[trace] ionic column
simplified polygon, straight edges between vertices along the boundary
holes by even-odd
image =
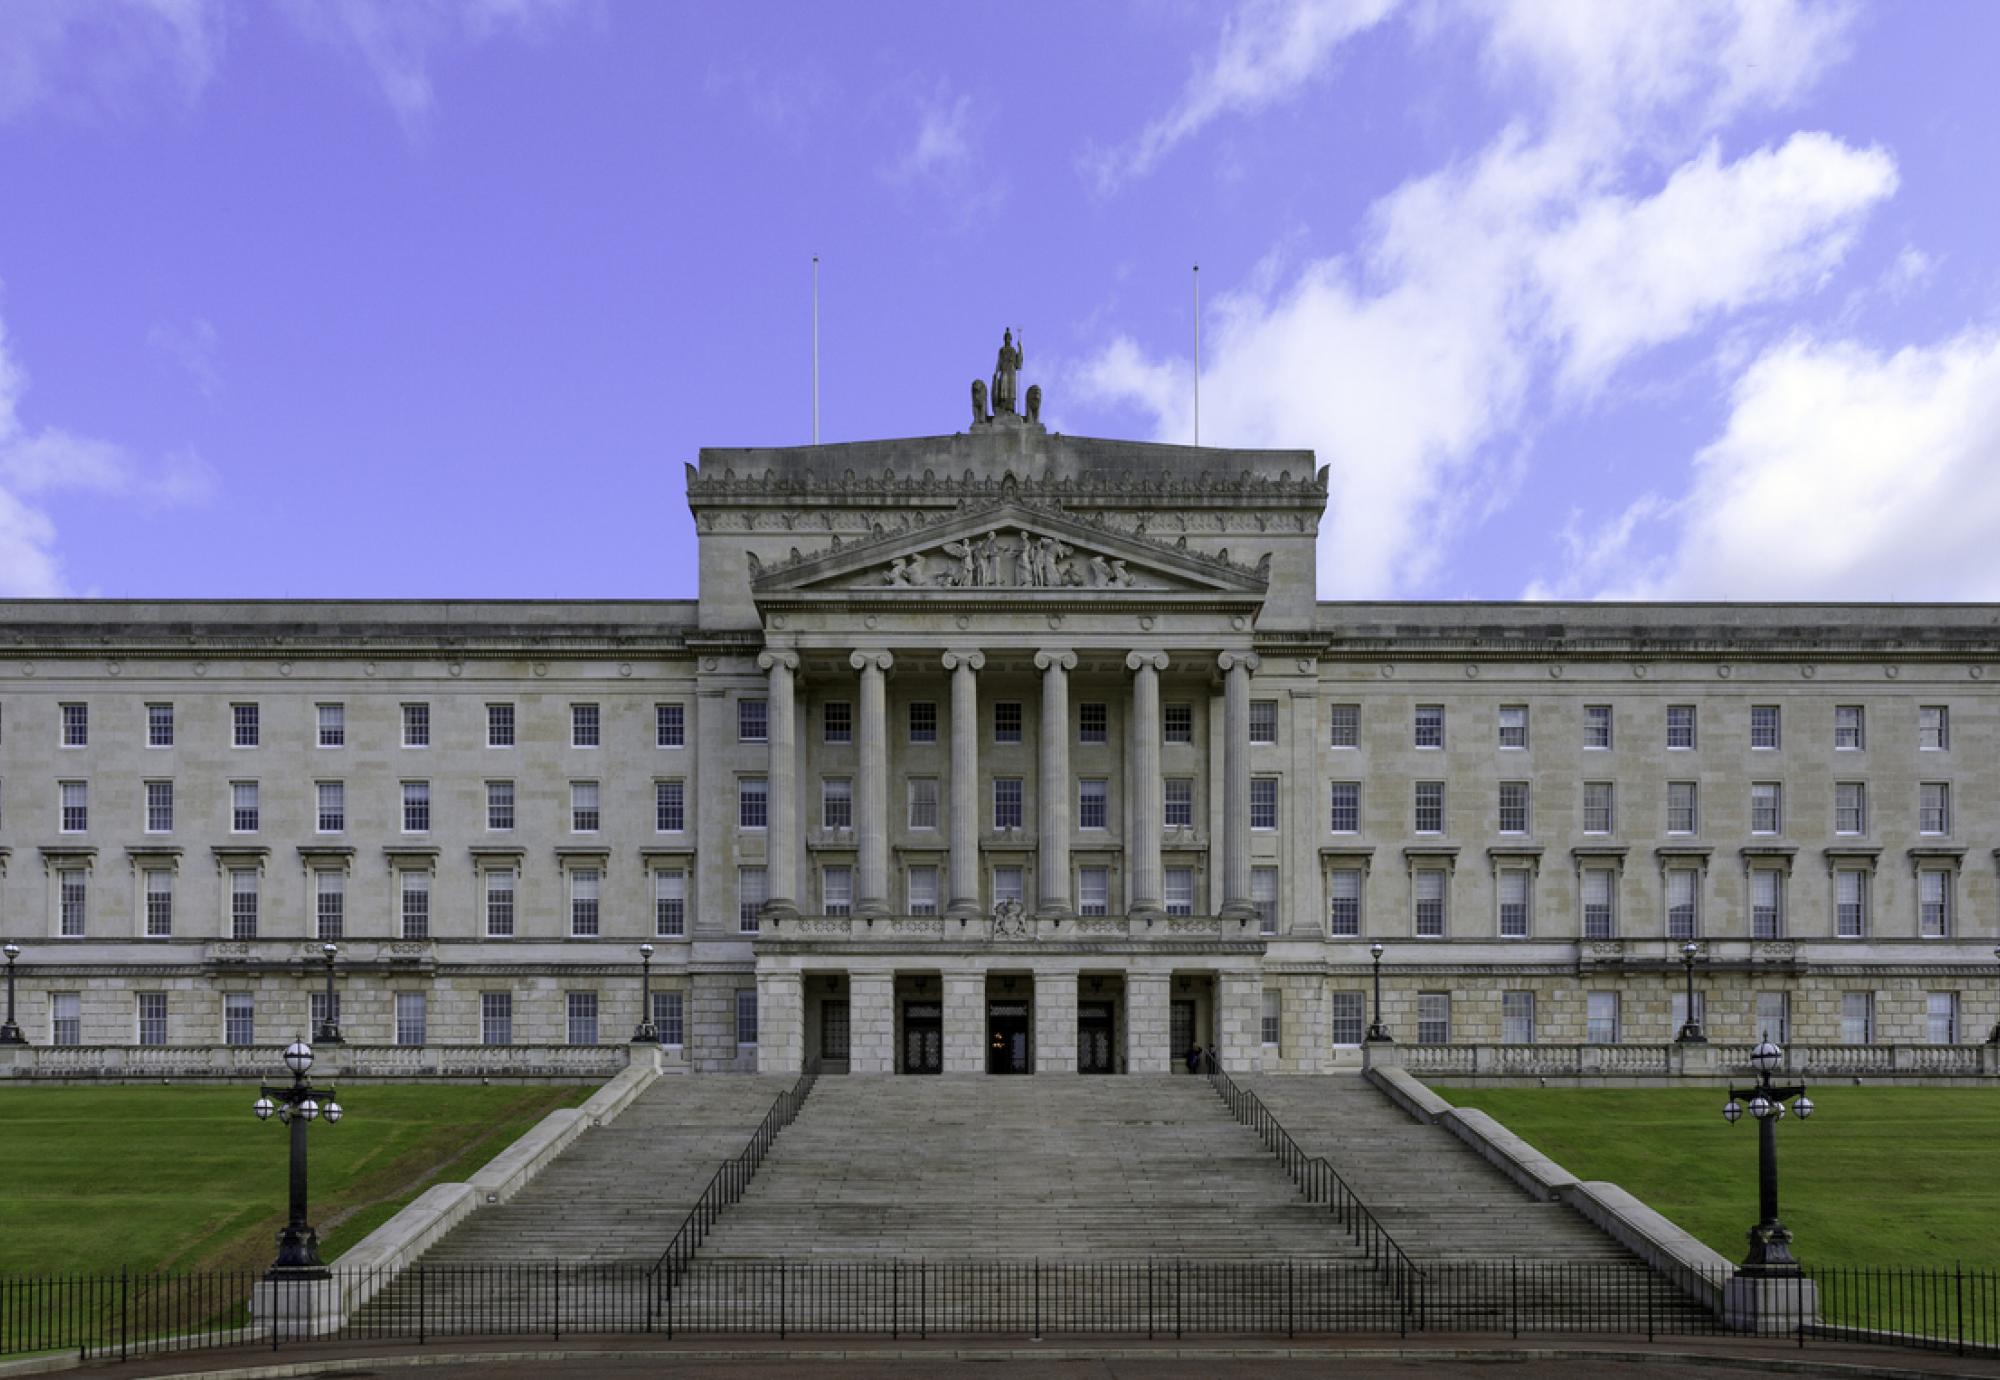
[[[889,913],[887,853],[888,837],[886,731],[886,674],[893,666],[893,656],[885,650],[853,651],[849,663],[860,673],[859,700],[859,754],[856,785],[855,818],[859,861],[855,911],[866,916]]]
[[[1067,650],[1044,650],[1036,653],[1033,664],[1043,673],[1039,747],[1038,813],[1040,826],[1039,878],[1040,902],[1038,914],[1065,916],[1072,911],[1069,873],[1070,799],[1068,687],[1066,674],[1078,664],[1074,653]]]
[[[1249,747],[1249,709],[1250,675],[1259,665],[1254,652],[1223,652],[1217,661],[1225,677],[1224,732],[1224,817],[1222,847],[1222,917],[1241,919],[1254,917],[1256,913],[1250,894],[1249,838],[1250,776]]]
[[[796,654],[788,651],[767,651],[759,655],[758,665],[768,673],[767,734],[769,748],[766,859],[770,887],[764,913],[789,917],[797,913],[799,843],[796,738],[795,673],[800,662]]]
[[[1133,651],[1126,659],[1127,668],[1134,672],[1132,725],[1135,797],[1132,804],[1133,838],[1127,841],[1127,855],[1130,860],[1131,913],[1160,913],[1164,911],[1161,863],[1163,792],[1161,769],[1161,736],[1159,674],[1169,665],[1166,653],[1155,651]]]
[[[976,673],[983,668],[985,658],[980,651],[945,651],[942,666],[952,674],[949,822],[948,914],[964,917],[981,913],[978,843],[980,808],[978,784],[978,699]]]

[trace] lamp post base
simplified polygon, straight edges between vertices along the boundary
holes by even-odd
[[[24,1045],[28,1043],[22,1031],[17,1025],[10,1022],[0,1026],[0,1045]]]
[[[1394,1040],[1392,1035],[1385,1027],[1378,1025],[1370,1025],[1364,1038],[1364,1044],[1393,1044]]]
[[[331,1023],[322,1023],[317,1029],[314,1036],[314,1044],[319,1045],[329,1044],[336,1045],[345,1043],[338,1026]]]
[[[1818,1285],[1798,1272],[1781,1275],[1738,1274],[1726,1281],[1723,1293],[1724,1325],[1733,1330],[1764,1335],[1792,1335],[1819,1322]]]
[[[1706,1036],[1701,1026],[1691,1021],[1682,1027],[1676,1037],[1676,1043],[1683,1044],[1707,1044]]]
[[[1779,1221],[1766,1221],[1752,1227],[1749,1232],[1750,1250],[1739,1270],[1740,1273],[1767,1276],[1798,1273],[1801,1267],[1788,1248],[1793,1234]]]
[[[324,1278],[327,1272],[318,1252],[318,1241],[316,1229],[310,1226],[296,1227],[288,1225],[278,1233],[278,1253],[273,1265],[266,1275],[267,1279],[292,1278]]]
[[[635,1044],[655,1044],[659,1043],[657,1027],[650,1021],[640,1022],[632,1035],[630,1043]]]

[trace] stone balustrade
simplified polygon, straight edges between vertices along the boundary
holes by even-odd
[[[858,946],[891,949],[911,944],[1000,951],[1027,950],[1071,942],[1083,942],[1120,949],[1181,943],[1261,950],[1268,938],[1258,931],[1254,916],[1171,916],[1162,914],[1040,915],[1024,913],[1017,917],[1001,918],[985,915],[809,915],[793,917],[764,916],[757,942],[761,951],[788,952],[830,947],[850,952]]]
[[[1750,1074],[1750,1042],[1699,1044],[1478,1044],[1412,1045],[1369,1051],[1371,1063],[1398,1063],[1412,1074],[1427,1079],[1473,1079],[1548,1078],[1614,1081],[1658,1077],[1725,1078]],[[1915,1080],[2000,1077],[2000,1045],[1931,1045],[1925,1044],[1797,1045],[1785,1046],[1781,1072],[1819,1079],[1852,1078]]]
[[[597,1081],[617,1075],[631,1062],[631,1049],[623,1045],[323,1045],[315,1046],[314,1078],[388,1080],[420,1078]],[[66,1081],[71,1080],[145,1081],[166,1080],[250,1081],[283,1077],[282,1045],[218,1046],[25,1045],[0,1047],[0,1080]]]

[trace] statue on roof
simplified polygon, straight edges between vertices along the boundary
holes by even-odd
[[[999,348],[990,395],[994,415],[1017,413],[1017,375],[1023,364],[1024,354],[1022,346],[1015,343],[1013,332],[1009,329],[1003,332],[1003,345]]]

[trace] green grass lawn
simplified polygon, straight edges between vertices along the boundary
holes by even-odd
[[[1948,1088],[1826,1086],[1810,1089],[1818,1110],[1805,1124],[1788,1116],[1778,1127],[1781,1217],[1795,1234],[1794,1253],[1809,1266],[2000,1266],[2000,1091]],[[1678,1088],[1651,1090],[1464,1088],[1441,1086],[1436,1090],[1454,1104],[1487,1112],[1582,1179],[1611,1181],[1628,1190],[1731,1260],[1741,1260],[1757,1207],[1757,1129],[1747,1114],[1734,1128],[1720,1117],[1726,1091]]]
[[[269,1264],[287,1203],[288,1131],[275,1120],[260,1124],[251,1114],[254,1086],[222,1087],[0,1087],[0,1276],[60,1272],[258,1270]],[[341,1090],[347,1115],[336,1128],[316,1122],[310,1130],[312,1219],[322,1234],[322,1255],[331,1260],[431,1184],[463,1180],[550,1111],[580,1103],[595,1087],[568,1085],[456,1086],[356,1085]]]

